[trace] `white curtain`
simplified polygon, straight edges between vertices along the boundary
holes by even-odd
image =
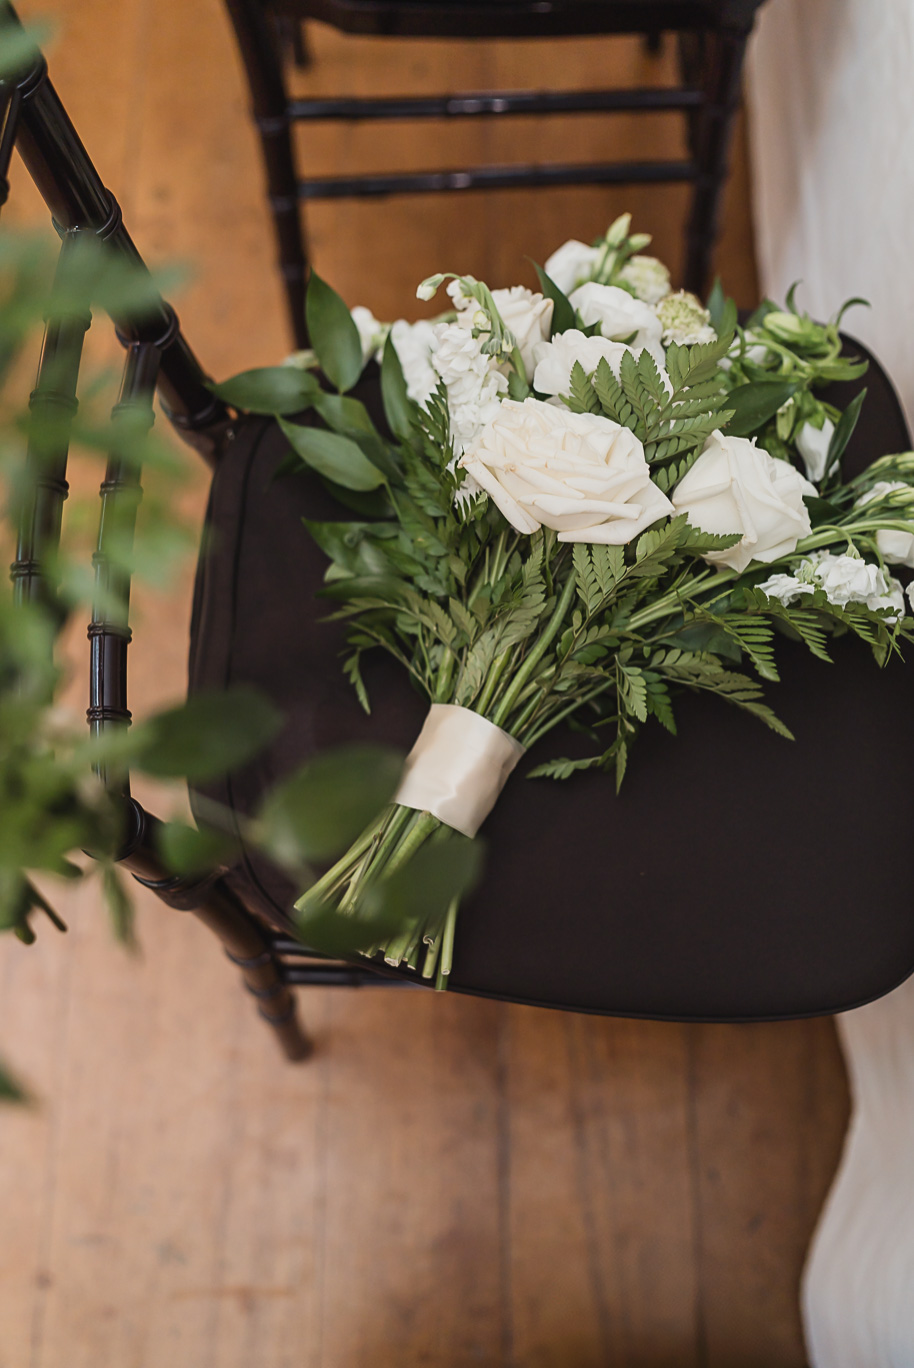
[[[797,300],[815,317],[829,317],[848,295],[863,295],[873,308],[852,310],[843,326],[871,346],[895,382],[910,421],[914,418],[914,0],[767,0],[749,53],[748,96],[758,254],[763,290],[780,301],[794,280],[804,281]],[[911,1368],[914,1363],[914,979],[883,1000],[840,1019],[840,1033],[850,1071],[855,1110],[842,1165],[815,1239],[804,1282],[803,1312],[812,1368]]]
[[[748,58],[748,94],[757,245],[763,289],[781,301],[793,280],[804,281],[797,301],[816,317],[828,317],[850,295],[863,295],[873,308],[852,310],[843,326],[871,346],[893,378],[911,422],[914,411],[914,0],[770,0],[762,8]]]

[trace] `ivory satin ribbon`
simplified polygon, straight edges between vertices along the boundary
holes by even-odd
[[[503,730],[477,713],[457,705],[433,703],[413,748],[407,758],[401,783],[393,801],[403,806],[429,812],[447,825],[469,837],[474,837],[495,803],[508,777],[526,749]]]

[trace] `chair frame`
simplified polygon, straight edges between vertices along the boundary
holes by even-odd
[[[458,38],[471,22],[470,36],[543,36],[643,32],[652,40],[668,28],[678,31],[684,84],[678,87],[560,92],[510,91],[456,94],[438,97],[290,99],[281,58],[290,33],[302,32],[289,15],[322,21],[350,32],[405,37],[429,34],[428,6],[412,0],[301,0],[294,6],[278,0],[274,13],[264,0],[225,0],[249,84],[254,119],[260,138],[268,195],[292,332],[298,348],[308,346],[304,302],[309,261],[300,204],[311,200],[543,186],[688,183],[694,187],[686,230],[685,287],[701,296],[707,286],[729,161],[733,121],[739,106],[745,49],[761,0],[717,0],[704,6],[661,0],[651,6],[650,26],[646,26],[643,6],[630,0],[568,0],[561,6],[522,3],[491,5],[453,1],[435,6],[434,35]],[[448,171],[299,178],[295,170],[291,132],[296,123],[465,118],[660,110],[676,110],[686,115],[689,155],[685,160],[606,161],[593,164],[511,165]],[[292,44],[295,61],[303,66],[305,48]],[[696,8],[707,16],[696,30]]]
[[[98,590],[88,630],[90,649],[88,724],[93,735],[130,725],[127,690],[130,580],[110,558],[108,538],[113,520],[132,530],[141,494],[137,471],[117,454],[117,424],[128,416],[152,428],[154,392],[175,432],[213,468],[238,431],[239,419],[211,392],[206,375],[184,337],[175,311],[160,297],[146,316],[113,318],[126,357],[119,398],[112,411],[113,441],[102,485],[98,542],[93,559]],[[352,986],[405,983],[380,969],[335,962],[272,930],[238,899],[221,868],[191,877],[175,877],[162,863],[156,838],[159,821],[131,795],[129,777],[101,771],[100,776],[122,811],[126,836],[115,861],[170,908],[190,912],[217,935],[288,1059],[303,1060],[312,1050],[298,1017],[293,985]],[[94,236],[143,271],[146,267],[125,226],[117,199],[106,189],[50,81],[45,59],[39,55],[26,72],[0,84],[0,205],[8,199],[10,158],[15,146],[52,215],[61,244],[57,279],[65,277],[71,252],[81,237]],[[61,424],[54,425],[54,450],[38,449],[37,424],[33,424],[26,458],[32,469],[31,494],[22,515],[11,576],[17,603],[49,601],[49,587],[43,569],[45,558],[60,542],[70,437]],[[38,419],[47,409],[74,416],[83,341],[91,320],[88,304],[77,313],[55,309],[53,294],[30,412]],[[0,4],[0,31],[21,26],[12,5]]]

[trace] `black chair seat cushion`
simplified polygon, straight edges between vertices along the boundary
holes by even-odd
[[[695,1020],[766,1019],[832,1012],[860,1004],[890,990],[914,970],[914,914],[910,852],[914,714],[911,665],[893,661],[882,671],[859,643],[841,639],[828,666],[785,639],[777,649],[783,682],[769,686],[769,700],[797,737],[792,744],[720,700],[683,694],[677,702],[678,738],[651,722],[637,743],[620,797],[610,776],[585,774],[564,783],[523,777],[539,761],[560,754],[587,754],[588,741],[568,732],[553,733],[521,763],[483,829],[487,850],[484,881],[460,911],[452,987],[461,991],[590,1012]],[[263,790],[322,748],[353,739],[380,739],[410,748],[426,708],[399,666],[379,653],[365,671],[374,711],[366,718],[340,668],[341,626],[320,622],[327,604],[315,598],[326,564],[300,520],[347,517],[317,480],[305,474],[272,479],[287,446],[273,421],[250,419],[242,424],[214,477],[208,519],[211,548],[199,567],[191,651],[191,690],[244,682],[260,686],[287,716],[283,736],[254,764],[208,792],[238,811],[249,812]],[[870,392],[847,459],[852,469],[911,444],[898,401],[884,373],[874,364],[865,380]],[[246,903],[282,929],[298,890],[252,850],[230,876]],[[377,371],[363,378],[361,396],[377,408]],[[835,385],[831,398],[843,408],[855,387]]]
[[[425,0],[267,0],[269,9],[304,19],[316,19],[347,33],[388,37],[487,38],[557,37],[620,33],[648,33],[663,30],[707,29],[725,24],[746,30],[763,0],[547,0],[446,0],[442,3],[429,3]]]

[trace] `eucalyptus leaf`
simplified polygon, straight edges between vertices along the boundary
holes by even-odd
[[[371,918],[382,918],[397,913],[402,923],[416,922],[421,918],[431,919],[443,916],[453,900],[462,898],[476,883],[481,872],[483,860],[483,843],[455,834],[442,841],[434,841],[423,846],[395,873],[366,889],[365,897],[366,911]]]
[[[309,426],[298,425],[279,419],[280,426],[298,456],[310,467],[325,477],[346,488],[358,491],[368,491],[378,488],[384,481],[384,474],[370,462],[356,442],[343,435]]]
[[[553,310],[550,328],[550,336],[565,332],[575,327],[575,310],[565,294],[538,264],[533,263],[538,277],[542,294],[553,301]]]
[[[115,937],[122,945],[131,950],[137,950],[135,927],[134,904],[127,891],[122,877],[113,865],[106,863],[102,869],[104,893]]]
[[[391,336],[389,333],[383,351],[381,370],[381,391],[386,420],[392,433],[403,441],[408,442],[414,436],[415,407],[409,398],[400,360]]]
[[[825,465],[825,476],[829,475],[838,465],[854,432],[868,390],[864,387],[849,404],[840,417],[830,440]]]
[[[295,866],[304,862],[328,860],[345,849],[392,798],[403,770],[403,754],[394,748],[366,743],[343,746],[316,756],[290,779],[273,789],[258,817],[260,841],[279,863]]]
[[[17,1103],[22,1104],[29,1102],[29,1095],[23,1086],[5,1064],[0,1059],[0,1102]]]
[[[758,432],[798,390],[800,384],[796,381],[773,380],[752,382],[733,388],[726,396],[726,406],[734,412],[727,425],[727,434],[733,436],[748,437]]]
[[[238,852],[238,842],[227,833],[209,828],[200,829],[181,822],[161,823],[156,830],[156,841],[157,847],[167,867],[176,875],[208,874],[220,866],[232,863]]]
[[[357,327],[345,302],[317,273],[312,270],[306,297],[306,320],[311,343],[325,375],[340,392],[346,392],[354,386],[360,377],[363,368],[362,347]]]
[[[293,366],[275,366],[245,371],[220,384],[211,386],[213,393],[225,402],[240,410],[261,414],[292,414],[306,409],[313,405],[322,393],[314,375]]]
[[[134,762],[137,768],[151,775],[186,778],[191,781],[202,781],[230,773],[253,758],[280,730],[282,719],[277,709],[258,691],[247,686],[237,686],[228,691],[195,693],[184,705],[159,714],[143,725],[141,746]]]

